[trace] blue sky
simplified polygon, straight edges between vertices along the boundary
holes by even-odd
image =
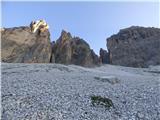
[[[100,2],[35,2],[2,2],[2,27],[13,27],[20,26],[29,25],[32,20],[43,19],[49,24],[50,28],[49,28],[51,35],[51,41],[55,40],[59,37],[62,30],[63,29],[70,32],[74,36],[78,36],[82,38],[87,41],[92,49],[97,53],[99,53],[99,49],[102,48],[106,49],[106,38],[112,35],[117,33],[120,29],[128,27],[135,25],[135,26],[158,27],[159,17],[158,2]]]

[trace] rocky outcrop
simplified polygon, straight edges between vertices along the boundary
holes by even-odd
[[[99,65],[100,63],[107,64],[112,64],[133,67],[147,67],[150,65],[155,65],[160,64],[160,29],[156,28],[150,28],[138,27],[134,26],[126,29],[121,30],[118,34],[114,35],[107,39],[107,43],[108,53],[106,50],[100,49],[100,57],[98,57],[86,42],[82,39],[78,37],[73,37],[70,33],[63,30],[59,38],[55,43],[54,40],[51,44],[50,38],[50,34],[48,29],[49,27],[47,23],[43,20],[36,21],[32,21],[30,26],[25,26],[10,28],[0,28],[1,38],[1,61],[11,63],[52,63],[69,64],[82,65],[80,66],[90,67],[95,65]]]
[[[40,32],[43,32],[49,28],[48,24],[44,21],[46,20],[39,20],[35,21],[32,21],[30,25],[31,31],[32,32],[34,33],[38,30],[40,30]]]
[[[88,67],[99,64],[98,56],[95,54],[93,50],[91,50],[89,46],[84,40],[77,37],[72,37],[71,34],[63,30],[59,39],[55,42],[53,41],[51,44],[50,38],[50,34],[48,29],[49,27],[45,21],[43,20],[40,20],[36,21],[32,21],[30,25],[31,26],[26,26],[10,28],[5,28],[1,29],[2,40],[1,41],[2,45],[1,49],[2,57],[2,62],[15,63],[52,63],[71,64],[80,65]]]
[[[68,64],[72,64],[84,66],[88,66],[87,67],[99,64],[98,57],[94,52],[95,51],[91,50],[89,45],[82,39],[78,37],[72,37],[70,33],[63,30],[61,33],[61,35],[54,45],[53,44],[53,49],[52,49],[55,56],[55,63]]]
[[[100,53],[99,51],[100,57],[100,61],[104,64],[109,64],[110,63],[109,56],[109,52],[108,52],[105,50],[101,48],[100,49]]]
[[[138,27],[134,26],[129,28],[121,30],[120,31],[118,34],[114,35],[107,39],[107,48],[109,49],[110,53],[110,60],[112,63],[112,64],[125,66],[134,67],[147,67],[150,65],[155,65],[160,64],[160,29],[156,28],[150,28]]]
[[[1,56],[2,62],[15,63],[49,63],[50,61],[51,53],[50,34],[48,30],[48,26],[46,22],[43,20],[39,20],[41,21],[33,21],[30,26],[31,27],[26,26],[10,28],[5,28],[1,29]]]

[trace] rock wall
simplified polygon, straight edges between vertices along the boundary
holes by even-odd
[[[50,34],[47,28],[44,28],[43,25],[41,25],[41,22],[34,32],[31,30],[35,28],[26,26],[10,28],[5,28],[1,29],[1,56],[2,62],[15,63],[49,63],[50,61],[51,53]],[[43,22],[45,22],[44,20]]]
[[[89,67],[96,65],[99,65],[99,62],[98,57],[86,42],[82,39],[78,37],[72,37],[71,34],[63,30],[59,38],[55,43],[54,40],[51,44],[49,29],[48,31],[49,26],[47,24],[44,20],[40,20],[36,21],[32,21],[30,25],[31,26],[25,26],[10,28],[5,28],[1,29],[1,36],[2,34],[1,41],[2,44],[1,49],[1,53],[2,53],[1,57],[2,62],[15,63],[55,63],[68,64],[72,64],[84,66]]]
[[[107,48],[109,49],[111,56],[110,54],[110,59],[112,63],[112,64],[125,66],[132,67],[147,67],[150,65],[156,65],[160,64],[160,29],[156,28],[146,28],[142,27],[132,26],[132,27],[120,30],[118,34],[114,35],[107,39]]]
[[[109,52],[108,52],[105,50],[101,48],[100,49],[100,53],[99,51],[100,57],[100,61],[104,64],[109,64],[110,63],[109,54],[110,56]]]
[[[98,57],[94,52],[95,51],[91,50],[89,45],[82,39],[78,37],[72,37],[70,33],[63,30],[61,33],[61,35],[54,45],[53,46],[53,52],[55,56],[55,63],[68,64],[72,64],[84,66],[91,67],[89,66],[97,65],[99,64]]]
[[[131,67],[147,67],[150,65],[156,65],[160,64],[160,29],[156,28],[148,28],[133,26],[132,27],[120,30],[118,34],[113,35],[107,39],[107,43],[108,53],[106,50],[100,49],[100,56],[98,57],[86,42],[82,39],[78,37],[74,37],[68,32],[62,30],[61,35],[57,41],[51,43],[49,30],[48,29],[49,27],[45,20],[40,20],[36,21],[32,21],[30,26],[25,26],[10,28],[0,28],[1,38],[1,61],[11,63],[52,63],[69,64],[82,65],[80,66],[91,67],[96,65],[105,64],[110,64],[126,66]]]

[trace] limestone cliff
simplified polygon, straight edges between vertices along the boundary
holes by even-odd
[[[120,30],[120,31],[118,34],[114,35],[107,39],[107,47],[109,50],[111,55],[110,56],[110,61],[111,59],[112,64],[125,66],[134,67],[147,67],[150,65],[156,65],[160,64],[160,29],[156,28],[149,28],[133,26],[132,27]]]
[[[42,20],[39,21],[35,21],[30,24],[30,27],[26,26],[17,27],[11,28],[3,28],[1,31],[1,54],[2,62],[21,63],[49,63],[50,61],[51,53],[50,34],[47,27],[45,25],[49,26]]]
[[[63,30],[61,33],[61,35],[54,45],[53,48],[53,52],[55,56],[55,62],[57,63],[68,64],[72,64],[84,66],[91,67],[89,66],[97,65],[99,64],[98,57],[94,52],[95,51],[91,50],[89,45],[82,39],[78,37],[72,37],[70,33]]]

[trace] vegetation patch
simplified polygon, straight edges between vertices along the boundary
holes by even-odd
[[[107,108],[114,107],[112,100],[108,98],[99,96],[91,96],[91,101],[93,106],[100,105],[101,105]]]

